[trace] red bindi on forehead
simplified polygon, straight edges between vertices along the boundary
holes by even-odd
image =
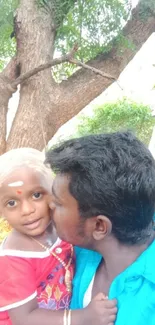
[[[21,190],[17,190],[17,194],[22,194],[22,191]]]

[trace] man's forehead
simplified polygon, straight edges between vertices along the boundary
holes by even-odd
[[[62,174],[57,174],[53,182],[52,188],[52,192],[55,197],[59,198],[59,199],[64,197],[66,195],[64,194],[69,194],[68,187],[70,179],[69,179],[68,175]]]
[[[68,185],[70,181],[70,176],[66,174],[57,174],[53,182],[54,187],[58,187],[60,186],[67,187],[68,189]]]
[[[69,187],[70,180],[70,176],[65,174],[58,174],[55,178],[52,187],[52,193],[55,198],[56,199],[61,203],[68,208],[77,209],[78,205],[77,201],[70,192]]]

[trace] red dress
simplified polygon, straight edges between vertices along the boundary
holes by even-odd
[[[67,309],[69,306],[71,297],[71,293],[67,291],[64,280],[65,274],[65,269],[62,265],[49,251],[41,252],[6,250],[1,247],[0,250],[0,325],[11,325],[12,323],[7,312],[8,310],[22,305],[37,297],[38,304],[39,308],[42,308],[54,310]],[[52,246],[51,250],[64,261],[67,265],[72,253],[72,245],[58,239],[56,243]],[[74,267],[74,260],[73,258],[69,268],[73,279]]]

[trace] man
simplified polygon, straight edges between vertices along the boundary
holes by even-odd
[[[111,299],[116,298],[118,302],[118,312],[115,325],[138,325],[155,324],[155,246],[153,224],[153,218],[155,207],[155,162],[149,151],[135,136],[128,132],[93,135],[67,141],[47,153],[46,161],[57,174],[53,184],[53,200],[50,205],[53,212],[53,221],[60,237],[74,245],[89,249],[85,250],[77,249],[76,273],[73,290],[72,308],[84,308],[98,292],[102,292]]]

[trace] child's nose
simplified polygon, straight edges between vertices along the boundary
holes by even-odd
[[[35,207],[33,203],[28,201],[29,200],[25,200],[22,205],[22,214],[24,215],[28,215],[35,212]]]

